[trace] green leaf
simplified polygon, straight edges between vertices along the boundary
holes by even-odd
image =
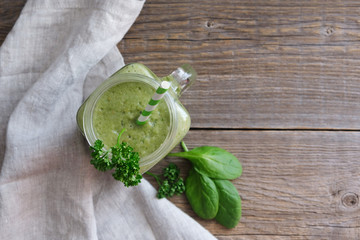
[[[157,175],[150,172],[145,172],[149,175],[153,176],[156,180],[159,186],[157,196],[160,200],[160,198],[171,197],[175,194],[178,195],[184,192],[185,191],[185,187],[183,179],[180,176],[180,170],[175,163],[170,163],[167,167],[163,169],[163,174],[161,175]]]
[[[104,144],[99,140],[97,140],[94,142],[94,146],[90,146],[91,151],[92,150],[91,154],[92,158],[90,161],[91,164],[95,166],[94,167],[100,171],[106,171],[112,169],[113,166],[112,165],[111,161],[109,160],[108,151],[103,151]]]
[[[139,161],[140,160],[138,152],[133,152],[133,148],[124,142],[120,144],[120,138],[125,130],[123,128],[119,135],[117,140],[117,144],[106,151],[103,150],[104,145],[102,141],[98,139],[94,142],[94,146],[89,147],[92,151],[91,154],[92,158],[90,162],[94,167],[100,171],[105,171],[113,169],[115,170],[112,175],[115,179],[123,182],[126,187],[138,185],[141,182],[142,176],[139,171],[140,170]],[[111,160],[109,157],[109,153],[111,153]]]
[[[200,217],[204,219],[211,219],[215,217],[218,211],[219,201],[219,196],[215,184],[212,179],[206,176],[199,173],[193,168],[189,171],[189,175],[185,182],[185,193],[190,204],[195,213]]]
[[[170,163],[169,166],[163,169],[163,176],[170,181],[175,181],[179,178],[180,170],[175,163]]]
[[[195,148],[187,152],[171,153],[167,156],[175,156],[185,158],[191,161],[197,171],[212,178],[219,179],[234,179],[240,176],[242,172],[242,167],[239,161],[234,155],[223,149],[218,147],[206,146]]]
[[[230,181],[226,180],[214,180],[217,190],[219,194],[219,206],[217,214],[215,218],[217,222],[228,228],[234,228],[238,223],[241,217],[241,199],[236,188]]]
[[[139,185],[138,184],[141,182],[142,176],[139,172],[140,168],[139,163],[140,158],[138,152],[133,152],[133,148],[128,145],[124,141],[123,143],[111,148],[112,158],[111,160],[114,165],[115,170],[113,174],[114,179],[118,180],[124,183],[126,187]]]

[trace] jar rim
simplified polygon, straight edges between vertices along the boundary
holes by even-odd
[[[86,105],[84,109],[83,120],[83,124],[84,134],[87,141],[89,145],[93,145],[97,138],[94,130],[93,123],[92,119],[94,110],[97,102],[104,93],[109,89],[114,86],[118,85],[122,83],[131,82],[140,82],[148,84],[156,90],[160,86],[160,82],[156,80],[140,74],[132,73],[122,73],[113,75],[97,87],[89,97]],[[170,128],[168,133],[164,141],[155,151],[148,155],[140,158],[139,164],[141,169],[149,168],[146,166],[152,166],[154,162],[158,162],[163,155],[163,153],[169,149],[176,135],[178,125],[177,118],[177,113],[176,109],[175,102],[169,91],[172,91],[171,87],[164,95],[163,99],[166,103],[169,110],[170,120]]]

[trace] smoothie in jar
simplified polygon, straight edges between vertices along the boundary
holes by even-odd
[[[139,153],[140,158],[152,154],[164,142],[170,130],[170,115],[169,110],[165,101],[160,101],[157,107],[152,113],[148,121],[143,125],[137,125],[136,120],[154,93],[154,88],[147,84],[136,82],[125,82],[112,87],[102,94],[98,100],[93,111],[93,126],[96,136],[104,142],[106,149],[116,144],[117,138],[121,130],[125,128],[126,130],[122,135],[121,140],[128,143],[135,151]]]
[[[189,114],[180,102],[178,98],[183,90],[191,84],[192,80],[182,85],[180,79],[187,80],[188,75],[184,75],[176,72],[179,68],[170,75],[160,79],[145,66],[141,64],[136,63],[127,65],[114,74],[97,88],[82,105],[79,109],[77,115],[77,122],[80,129],[90,145],[93,145],[96,139],[102,140],[106,149],[115,145],[119,134],[122,129],[127,129],[121,136],[120,140],[128,143],[140,155],[140,172],[144,173],[162,159],[181,141],[188,131],[190,127],[190,118]],[[171,83],[170,89],[165,93],[163,98],[144,125],[138,125],[136,121],[161,83],[160,82],[165,80]],[[195,80],[196,73],[193,74]]]

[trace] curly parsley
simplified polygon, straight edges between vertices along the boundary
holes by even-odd
[[[90,162],[97,170],[101,171],[105,171],[109,170],[114,169],[113,175],[114,179],[118,180],[124,183],[126,187],[138,185],[141,182],[142,176],[139,172],[140,168],[139,163],[140,158],[138,153],[133,151],[133,148],[125,142],[120,143],[120,138],[125,130],[124,128],[120,133],[117,139],[117,144],[108,150],[104,150],[104,145],[102,141],[98,139],[94,142],[94,146],[90,146],[92,160],[91,158]]]
[[[171,197],[175,194],[179,195],[185,191],[185,187],[183,179],[179,176],[180,174],[180,170],[174,163],[170,163],[169,166],[163,169],[163,173],[161,175],[157,175],[149,172],[147,172],[147,174],[153,176],[156,180],[159,186],[157,196],[158,198]]]

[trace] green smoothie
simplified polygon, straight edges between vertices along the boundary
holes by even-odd
[[[92,146],[96,139],[102,140],[106,149],[116,144],[118,135],[123,128],[127,130],[121,135],[121,141],[127,142],[135,151],[139,152],[140,158],[140,172],[144,173],[162,159],[181,141],[188,131],[190,127],[190,118],[189,114],[179,100],[180,92],[180,86],[177,79],[171,75],[160,79],[145,66],[138,63],[126,65],[101,84],[88,98],[81,106],[78,111],[76,118],[79,129],[86,138],[89,144]],[[144,109],[155,92],[158,84],[165,80],[171,82],[171,88],[167,91],[168,97],[161,100],[158,106],[152,113],[146,124],[140,126],[136,124],[136,120]]]
[[[98,139],[102,140],[107,148],[115,145],[120,131],[124,128],[126,129],[121,138],[122,141],[126,142],[133,147],[136,152],[139,152],[140,157],[149,155],[159,148],[166,138],[169,132],[170,126],[170,114],[165,100],[160,101],[157,107],[152,113],[146,124],[140,126],[135,123],[137,119],[145,108],[155,91],[153,87],[145,83],[135,82],[126,82],[113,86],[101,95],[96,104],[93,113],[93,125],[94,131]]]

